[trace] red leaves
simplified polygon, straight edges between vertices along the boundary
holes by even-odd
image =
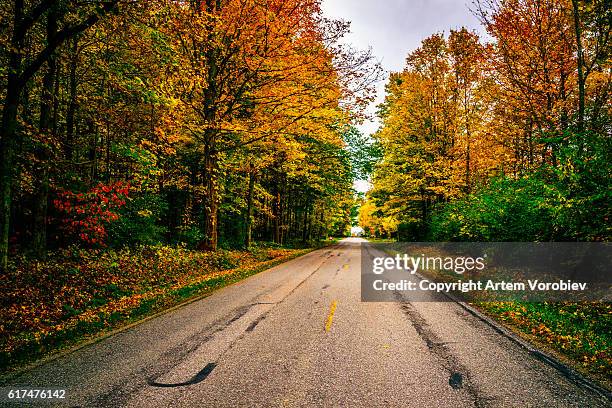
[[[119,220],[119,214],[115,211],[126,204],[126,199],[129,194],[130,184],[125,182],[119,181],[109,184],[100,184],[86,193],[76,193],[69,191],[63,191],[58,194],[58,199],[54,200],[54,205],[59,212],[65,214],[62,224],[65,230],[83,242],[94,245],[103,245],[107,235],[105,224]]]

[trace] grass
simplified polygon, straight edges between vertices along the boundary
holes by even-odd
[[[376,244],[385,243],[396,243],[397,241],[396,239],[392,238],[384,238],[368,237],[364,237],[368,242]]]

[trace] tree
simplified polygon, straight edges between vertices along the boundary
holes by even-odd
[[[14,168],[14,158],[19,140],[20,132],[18,124],[18,114],[22,95],[27,84],[42,67],[47,63],[46,94],[53,79],[54,54],[60,45],[97,23],[104,15],[115,9],[119,1],[106,1],[93,5],[82,6],[69,12],[66,3],[57,1],[43,1],[32,6],[27,10],[23,0],[15,0],[9,14],[2,17],[9,19],[7,26],[12,27],[7,46],[8,69],[0,130],[0,226],[0,269],[5,270],[7,266],[9,234],[12,195],[11,190],[15,177]],[[41,49],[30,58],[24,60],[26,41],[44,18],[47,20],[47,31],[46,40]],[[43,115],[40,120],[44,127],[48,125],[48,118]],[[66,21],[60,27],[59,20]]]

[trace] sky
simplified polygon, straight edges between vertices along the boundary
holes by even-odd
[[[389,72],[401,71],[405,65],[405,59],[410,52],[419,47],[421,41],[436,32],[444,32],[464,26],[483,35],[484,30],[469,10],[470,0],[322,0],[323,13],[328,17],[342,19],[351,22],[351,33],[345,37],[345,42],[363,50],[371,47],[373,55],[379,60],[385,72],[385,78],[377,86],[376,101],[367,110],[373,115],[377,105],[384,100],[384,87]],[[372,134],[379,126],[375,118],[358,127],[364,134]],[[357,181],[355,187],[359,191],[367,190],[368,182]]]

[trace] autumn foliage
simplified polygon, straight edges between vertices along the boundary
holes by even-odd
[[[42,258],[48,248],[61,248],[77,240],[86,245],[108,245],[125,239],[131,227],[136,232],[126,243],[132,245],[142,242],[183,243],[202,249],[248,246],[254,241],[314,241],[347,227],[346,217],[337,204],[351,199],[352,168],[346,157],[344,135],[352,122],[360,119],[379,71],[368,52],[358,52],[340,44],[349,25],[324,18],[318,0],[267,1],[237,0],[181,2],[158,0],[145,2],[104,2],[100,7],[87,3],[75,6],[66,1],[38,3],[31,1],[3,4],[0,8],[3,48],[0,93],[5,99],[2,133],[2,219],[0,246],[3,269],[9,266],[7,254],[26,250]]]
[[[82,193],[75,193],[68,191],[58,193],[58,198],[53,201],[55,207],[62,215],[63,229],[69,234],[76,236],[84,243],[104,245],[107,235],[105,225],[119,219],[118,209],[126,205],[126,199],[129,193],[129,184],[119,181],[109,185],[100,184],[88,192]]]
[[[481,41],[478,34],[464,28],[431,35],[408,56],[405,70],[390,75],[385,102],[378,108],[382,125],[374,137],[382,150],[382,158],[376,167],[367,206],[362,207],[362,223],[374,235],[398,237],[404,239],[535,241],[548,240],[607,240],[610,236],[610,184],[609,93],[612,80],[610,68],[610,11],[605,2],[512,0],[504,1],[482,0],[474,3],[473,10],[491,38],[490,42]]]

